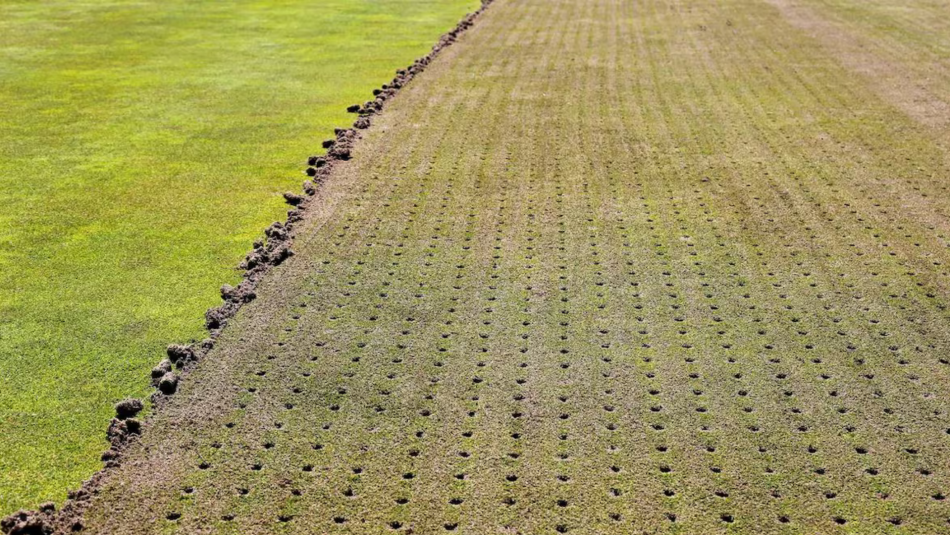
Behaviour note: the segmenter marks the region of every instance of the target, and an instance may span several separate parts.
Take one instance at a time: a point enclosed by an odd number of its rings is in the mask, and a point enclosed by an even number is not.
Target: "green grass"
[[[62,497],[99,467],[105,428],[116,400],[149,394],[147,374],[169,343],[203,337],[203,310],[219,303],[218,286],[239,279],[234,268],[267,223],[284,217],[283,190],[299,191],[304,160],[337,127],[351,124],[344,106],[368,99],[371,89],[391,79],[394,71],[426,52],[437,37],[478,4],[471,0],[365,0],[188,2],[182,0],[47,2],[12,0],[0,6],[0,304],[0,514]]]

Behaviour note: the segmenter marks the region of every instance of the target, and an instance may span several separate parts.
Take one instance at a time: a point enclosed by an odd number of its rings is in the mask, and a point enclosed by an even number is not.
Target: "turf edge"
[[[154,413],[160,410],[177,389],[178,385],[210,351],[228,322],[243,305],[254,300],[257,284],[270,270],[294,254],[292,248],[297,223],[301,222],[318,187],[329,178],[335,165],[350,158],[351,149],[361,137],[359,131],[370,127],[372,116],[382,111],[386,102],[430,64],[440,52],[455,42],[460,34],[472,27],[480,15],[489,7],[493,0],[481,0],[481,8],[462,18],[452,30],[442,35],[428,54],[417,59],[405,69],[398,69],[392,81],[373,91],[375,98],[361,105],[356,104],[346,110],[359,115],[351,128],[335,130],[336,138],[323,141],[326,155],[309,157],[306,173],[310,178],[303,183],[303,195],[289,192],[283,194],[286,201],[292,207],[284,223],[274,222],[264,232],[266,240],[258,240],[239,267],[245,270],[240,284],[236,288],[226,284],[221,289],[223,304],[207,311],[205,315],[208,337],[199,344],[184,345],[172,344],[167,347],[168,358],[162,361],[152,370],[151,377],[156,390],[150,397]],[[111,421],[107,430],[110,448],[102,454],[103,467],[83,483],[78,490],[70,491],[66,501],[59,510],[53,502],[41,504],[37,510],[22,510],[0,520],[0,532],[9,535],[51,535],[55,533],[75,533],[84,529],[83,516],[90,500],[111,470],[121,465],[123,449],[140,435],[142,422],[134,417],[145,407],[140,399],[126,399],[116,405],[116,415]]]

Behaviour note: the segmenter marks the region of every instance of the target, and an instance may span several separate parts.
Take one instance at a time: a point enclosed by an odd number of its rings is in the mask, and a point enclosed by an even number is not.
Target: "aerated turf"
[[[438,36],[479,3],[466,0],[343,0],[256,2],[243,1],[101,0],[83,2],[6,0],[0,4],[0,272],[0,516],[49,500],[60,501],[98,468],[113,404],[126,396],[148,396],[148,370],[163,357],[166,344],[204,337],[204,310],[219,303],[218,288],[239,278],[236,267],[267,224],[285,216],[284,191],[300,192],[305,160],[335,128],[352,122],[345,106],[370,99],[370,90],[391,79],[394,71],[427,52]]]
[[[751,1],[498,0],[462,38],[395,98],[313,200],[289,261],[275,269],[206,357],[107,477],[84,519],[91,533],[579,533],[588,534],[939,533],[950,529],[950,446],[947,267],[950,260],[945,132],[908,114],[863,73],[848,71],[818,37],[795,25],[773,4]]]

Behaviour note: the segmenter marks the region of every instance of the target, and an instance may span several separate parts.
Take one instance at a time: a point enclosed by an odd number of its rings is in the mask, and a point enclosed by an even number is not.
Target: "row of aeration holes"
[[[813,360],[818,360],[820,363],[820,359],[815,359]],[[825,378],[824,375],[823,378]]]
[[[788,160],[787,152],[783,151],[779,151],[774,154],[778,154],[786,169],[796,183],[802,183],[802,177],[797,173],[795,163]],[[801,185],[800,187],[809,201],[814,204],[826,219],[833,221],[827,209],[823,209],[821,204],[817,197],[811,193],[807,185]],[[880,208],[881,202],[875,198],[868,197],[867,192],[866,183],[862,182],[855,183],[859,192],[865,196],[865,204],[869,204],[874,208]],[[814,170],[813,174],[808,172],[807,176],[813,176],[820,177],[823,175],[818,167],[820,159],[805,162],[805,164]],[[829,179],[825,179],[819,186],[823,185],[826,189],[831,188],[831,193],[838,193],[839,190],[835,189],[835,183]],[[837,199],[846,208],[850,208],[852,203],[856,200],[861,201],[852,196],[845,199]],[[864,219],[857,210],[850,209],[850,214],[854,215],[859,225],[864,222]],[[763,138],[769,146],[774,149],[774,144],[772,140],[768,135]],[[895,162],[890,160],[883,160],[884,165],[889,168],[894,166]],[[786,142],[790,140],[790,134],[783,134]],[[841,175],[836,175],[836,179],[842,176],[849,177],[848,172]],[[887,210],[878,210],[883,215],[887,215]],[[865,225],[865,230],[873,230],[870,226]],[[889,221],[893,222],[896,220],[892,217],[887,217]],[[906,234],[902,239],[910,238],[912,236]],[[820,149],[827,154],[828,148]],[[879,239],[879,235],[875,233],[874,238]],[[893,177],[888,175],[887,180],[891,180]],[[920,247],[920,243],[915,243],[915,246]],[[889,256],[896,256],[892,251]],[[898,226],[898,230],[902,230],[902,226]],[[759,164],[764,167],[764,161]],[[838,144],[843,147],[843,142]],[[914,170],[919,173],[919,168]],[[878,180],[878,184],[884,183]],[[898,182],[905,182],[903,179]],[[870,141],[865,138],[865,142]],[[746,109],[745,113],[749,113]],[[923,196],[927,196],[924,192]]]
[[[408,217],[402,232],[403,239],[408,238],[415,220],[415,208],[418,208],[418,202],[412,206],[414,208],[402,213]],[[399,179],[394,180],[389,192],[389,198],[395,198],[399,187]],[[385,299],[390,291],[384,288],[373,288],[371,291],[377,294],[380,298]],[[393,261],[390,266],[391,270],[387,275],[390,279],[395,275],[395,270],[398,269],[400,262]],[[377,308],[368,319],[372,323],[382,313],[381,309]],[[355,497],[356,495],[351,486],[343,491],[343,495],[349,497]],[[363,467],[353,467],[352,471],[356,476],[363,473]],[[341,523],[345,522],[345,517],[334,517],[334,522]],[[386,377],[391,380],[398,378],[395,374],[390,372]],[[416,195],[421,195],[425,181],[419,181],[424,183],[418,185],[419,193]],[[414,449],[410,451],[410,456],[414,456],[419,455],[419,451]],[[384,411],[383,407],[377,405],[376,410],[377,414]],[[392,361],[397,365],[403,361],[398,357]],[[323,449],[323,444],[319,442],[313,447]],[[416,431],[417,438],[422,438],[422,431]],[[388,287],[392,283],[388,281],[384,281],[383,286]],[[411,324],[414,318],[409,317],[405,321]],[[388,395],[389,389],[380,392],[384,395]],[[396,247],[400,249],[404,246],[400,242]],[[377,225],[373,232],[379,232],[379,226]],[[403,331],[403,334],[409,334],[408,329]],[[338,406],[332,406],[331,410],[338,409]],[[324,431],[328,430],[328,426],[324,426]],[[401,256],[401,251],[394,256]],[[312,467],[306,466],[305,470],[309,468],[312,470]],[[400,344],[396,345],[400,347],[405,347]],[[393,526],[398,526],[398,523],[394,523]],[[368,252],[363,255],[369,256]],[[328,437],[324,437],[325,442]]]
[[[901,357],[897,363],[903,366],[908,364],[910,362],[905,357]],[[860,377],[868,379],[873,378],[874,374],[870,374],[866,372],[860,375]],[[899,348],[893,345],[889,348],[892,352],[896,352]],[[855,363],[859,365],[863,364],[863,359],[856,359]],[[874,324],[878,323],[878,321],[872,318],[869,323]],[[821,375],[821,379],[826,379],[828,378],[825,374]],[[909,379],[915,381],[917,377],[910,376]],[[820,359],[812,359],[813,362],[820,362]],[[889,414],[893,411],[886,409],[884,411]],[[853,350],[854,349],[853,345],[849,345],[849,349]],[[880,396],[881,394],[878,390],[875,395]],[[881,335],[886,335],[886,332],[882,332]],[[867,306],[863,310],[868,311]],[[837,392],[832,391],[832,395]],[[811,287],[815,287],[813,283]],[[836,319],[835,322],[840,321]]]
[[[806,347],[807,347],[807,346],[806,345]],[[810,349],[810,348],[809,347],[809,349]]]
[[[856,215],[858,226],[863,226],[865,230],[873,231],[873,227],[869,225],[864,224],[864,219],[858,215]],[[878,276],[880,269],[875,270],[872,266],[868,274],[868,280],[872,280]],[[889,296],[891,301],[898,300],[903,300],[902,294],[892,292]],[[815,236],[813,234],[810,238],[813,244],[820,249],[824,248],[822,243],[814,241]],[[800,227],[808,229],[806,222],[799,216]],[[773,230],[781,235],[784,229],[777,227]],[[905,275],[912,277],[916,275],[914,272],[906,272]],[[862,251],[855,253],[859,256],[864,256],[866,253]],[[879,232],[874,235],[875,240],[881,237]],[[879,284],[883,287],[888,286],[887,282]],[[921,286],[921,283],[916,283],[917,288]],[[851,243],[850,246],[855,247],[856,243]],[[911,235],[905,235],[904,238],[909,238]],[[865,262],[865,265],[872,265],[871,263]],[[904,227],[898,226],[899,231]],[[853,283],[848,286],[853,288]],[[844,273],[839,276],[845,277]],[[903,308],[903,305],[897,305],[902,308]],[[786,244],[786,248],[791,245]],[[901,266],[905,265],[902,261]],[[770,219],[770,221],[774,221],[774,219]],[[918,242],[916,245],[920,245]],[[782,237],[787,238],[787,236]]]
[[[274,447],[274,442],[266,442],[262,445],[266,450]],[[262,464],[255,464],[250,468],[253,470],[258,470],[262,469]],[[239,494],[245,495],[249,493],[249,489],[243,488],[239,490]],[[330,407],[331,412],[335,412],[339,410],[339,405],[334,405]],[[293,393],[299,393],[303,391],[298,386],[293,389]],[[305,471],[313,470],[311,465],[307,465],[302,468]],[[258,376],[263,376],[266,372],[260,370],[254,374]],[[323,426],[324,431],[330,429],[330,424],[328,423]],[[284,408],[289,409],[293,408],[293,404],[287,404]],[[351,224],[355,220],[350,216],[347,221]],[[255,387],[248,388],[252,393],[256,391]],[[336,238],[343,238],[345,234],[338,234]],[[346,388],[340,389],[340,393],[345,394]],[[378,224],[381,220],[377,218],[377,225],[375,229],[378,231]],[[317,443],[314,448],[318,450],[321,446]],[[310,373],[304,371],[303,375],[308,377]],[[345,231],[349,229],[349,224],[342,229]],[[273,361],[274,356],[270,355],[268,359]],[[207,464],[203,464],[202,468],[208,468]],[[294,319],[299,319],[299,315],[295,315]],[[282,425],[278,423],[276,425],[279,429]],[[299,494],[299,491],[294,490],[294,494]],[[353,274],[356,276],[360,273],[358,271]],[[307,303],[302,303],[301,306],[305,307]],[[336,246],[340,246],[340,242],[336,242]],[[328,264],[330,262],[325,260],[324,264]],[[318,343],[317,346],[322,346],[322,343]],[[331,249],[330,254],[335,253]],[[285,520],[287,519],[282,517],[281,520]],[[310,295],[314,295],[312,292]]]
[[[409,218],[403,231],[403,239],[410,237],[416,213],[414,209],[409,212]],[[410,317],[405,320],[407,324],[401,334],[404,335],[410,335],[409,328],[413,323],[414,319]],[[409,451],[410,458],[419,456],[421,452],[419,448],[414,448]],[[392,528],[397,529],[403,525],[398,521],[393,521],[389,524]],[[415,474],[411,472],[407,472],[401,476],[405,479],[415,478]],[[344,491],[344,495],[351,497],[355,495],[351,487]],[[425,431],[419,430],[415,432],[416,439],[422,439]],[[403,504],[408,503],[408,498],[397,498],[396,503]],[[432,413],[428,410],[424,410],[419,413],[424,417],[429,417]],[[345,517],[337,517],[333,520],[338,523],[345,523]],[[354,473],[358,474],[362,473],[363,469],[359,467],[354,468]],[[425,188],[420,185],[418,194],[421,196]],[[386,376],[390,379],[396,379],[396,374],[390,374]],[[392,362],[398,365],[403,361],[398,358]],[[432,399],[432,394],[426,394],[425,399]],[[454,528],[451,524],[446,524],[447,529]],[[418,201],[413,208],[419,208]],[[397,267],[397,261],[392,264]],[[419,293],[415,295],[419,298]]]
[[[587,273],[588,266],[598,280],[602,277],[596,231],[591,230],[584,234],[588,242],[587,247],[583,245],[584,238],[569,240],[565,218],[568,211],[575,217],[580,217],[583,221],[571,222],[571,230],[595,226],[593,206],[591,202],[589,182],[580,183],[581,195],[572,198],[581,206],[565,207],[563,182],[558,180],[556,190],[556,213],[558,220],[557,246],[554,257],[558,300],[555,304],[560,319],[558,332],[561,378],[562,382],[573,383],[566,378],[575,373],[576,356],[570,354],[569,346],[571,333],[575,329],[572,325],[573,308],[580,303],[576,279]],[[567,483],[571,481],[569,463],[573,462],[571,437],[574,430],[571,423],[570,403],[573,398],[570,391],[563,391],[557,398],[563,407],[559,416],[561,423],[557,430],[559,443],[558,453],[559,465],[567,468],[554,475],[558,482]],[[596,283],[594,290],[599,303],[594,306],[599,310],[606,309],[603,291]],[[566,508],[570,501],[563,497],[555,501],[558,508]],[[561,534],[570,530],[568,524],[558,524],[554,530]],[[609,398],[613,391],[609,384],[598,389]],[[608,515],[613,521],[620,521],[623,515],[613,512]],[[609,473],[617,473],[622,469],[614,463],[609,469]],[[607,451],[615,452],[617,448],[612,439]],[[599,377],[609,382],[611,375],[603,372]],[[608,401],[604,401],[605,410],[611,411],[613,407]],[[579,260],[585,255],[581,251],[586,250],[589,261]],[[618,491],[614,489],[608,496],[615,497]],[[575,252],[575,246],[583,248]],[[575,266],[568,271],[568,265]]]
[[[473,437],[473,431],[463,431],[462,436],[464,440]],[[397,521],[390,522],[390,527],[397,529],[402,526],[402,522]],[[458,524],[454,523],[446,523],[444,527],[448,530],[454,530]],[[479,396],[475,395],[471,399],[475,409],[478,407]],[[461,458],[466,458],[471,454],[462,448],[459,454]],[[460,498],[452,498],[450,503],[457,505],[461,504],[463,500]],[[457,479],[464,480],[465,476],[464,472],[460,472],[453,476]],[[472,410],[467,414],[471,419],[477,414],[477,410]],[[473,383],[481,383],[480,379],[477,374],[473,378]],[[478,367],[483,367],[485,363],[480,361],[475,365]],[[490,320],[484,320],[484,323],[490,324]],[[470,219],[469,226],[475,223]],[[503,222],[499,222],[497,226],[502,226]],[[490,314],[490,309],[486,309],[486,313]],[[500,241],[500,238],[496,238],[496,241]],[[452,299],[457,301],[457,297]],[[399,500],[405,500],[404,497]]]
[[[665,451],[665,447],[660,447],[661,452],[662,451]],[[667,489],[667,494],[668,496],[670,492],[673,492],[668,490]],[[654,238],[658,238],[658,236],[654,236]]]
[[[858,452],[860,449],[861,448],[858,448]]]

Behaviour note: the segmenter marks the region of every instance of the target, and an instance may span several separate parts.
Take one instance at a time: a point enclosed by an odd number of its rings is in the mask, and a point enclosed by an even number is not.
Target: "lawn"
[[[938,534],[950,527],[950,285],[950,210],[947,132],[903,105],[920,80],[916,69],[893,70],[906,81],[901,93],[864,67],[886,60],[873,48],[852,56],[851,40],[815,29],[839,28],[820,5],[803,24],[785,0],[497,0],[475,25],[392,101],[311,203],[294,244],[295,256],[271,271],[201,363],[125,452],[121,466],[108,472],[82,518],[90,534],[497,534],[640,535]]]
[[[7,0],[0,8],[0,293],[0,514],[47,500],[60,500],[99,467],[105,429],[117,399],[149,394],[148,370],[160,359],[168,343],[203,337],[203,310],[219,303],[218,288],[239,278],[236,266],[267,224],[284,216],[283,190],[299,191],[305,160],[336,127],[351,124],[345,106],[368,99],[371,89],[391,79],[394,71],[427,52],[438,36],[478,4],[470,0],[370,0],[272,1],[96,0],[87,2]]]

